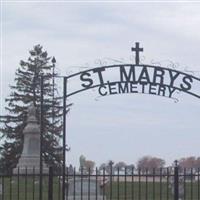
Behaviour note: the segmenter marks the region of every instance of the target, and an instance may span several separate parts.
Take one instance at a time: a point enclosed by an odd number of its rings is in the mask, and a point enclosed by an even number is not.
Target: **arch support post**
[[[62,175],[62,200],[65,200],[65,175],[66,165],[65,167],[66,159],[66,104],[67,96],[66,98],[67,94],[67,77],[64,77],[63,80],[63,158]]]
[[[42,200],[43,198],[42,194],[43,194],[43,165],[42,155],[43,151],[43,140],[44,124],[44,115],[43,111],[44,112],[43,108],[44,102],[44,92],[43,94],[44,86],[44,78],[45,77],[41,76],[40,89],[41,100],[39,101],[41,101],[40,110],[40,167],[39,178],[40,176],[39,181],[39,200]]]

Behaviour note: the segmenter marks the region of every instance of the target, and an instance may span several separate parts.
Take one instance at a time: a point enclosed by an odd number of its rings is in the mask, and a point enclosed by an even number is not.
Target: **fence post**
[[[179,200],[179,171],[178,162],[179,161],[175,160],[174,175],[174,200]]]
[[[0,183],[0,200],[3,200],[3,196],[2,198],[3,194],[3,187],[1,181]],[[0,178],[3,179],[3,177]]]
[[[48,189],[48,200],[53,200],[53,167],[51,167],[53,166],[49,167],[49,179],[48,184],[49,182]]]
[[[113,187],[112,189],[113,174],[113,166],[114,162],[112,160],[109,162],[110,170],[110,200],[112,200],[112,191]]]

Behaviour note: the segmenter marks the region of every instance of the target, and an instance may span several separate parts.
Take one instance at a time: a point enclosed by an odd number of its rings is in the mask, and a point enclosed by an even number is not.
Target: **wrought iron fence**
[[[120,170],[111,168],[111,169],[94,170],[94,171],[85,169],[79,170],[67,168],[66,169],[65,195],[64,200],[200,200],[200,169],[182,169],[178,167],[173,168],[151,169],[139,169],[139,170],[132,168]],[[39,200],[40,185],[39,182],[40,178],[38,172],[37,174],[33,168],[31,173],[30,169],[20,170],[20,168],[16,174],[0,174],[0,200]],[[42,193],[43,200],[59,200],[63,199],[62,182],[62,171],[56,171],[50,168],[49,173],[43,174]]]

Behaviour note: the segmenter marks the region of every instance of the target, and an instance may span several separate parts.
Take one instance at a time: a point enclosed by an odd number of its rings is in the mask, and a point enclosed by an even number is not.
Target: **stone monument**
[[[105,194],[102,194],[102,189],[100,186],[100,182],[95,179],[91,178],[89,182],[88,178],[77,178],[75,179],[70,179],[68,182],[66,194],[66,200],[72,200],[76,199],[77,200],[89,200],[87,199],[94,200],[106,200],[106,198]]]
[[[28,109],[28,113],[27,124],[24,129],[23,131],[24,137],[23,151],[16,167],[13,172],[16,173],[18,173],[18,169],[20,173],[24,173],[27,172],[28,174],[33,173],[33,169],[36,175],[37,174],[38,174],[40,170],[40,127],[37,121],[36,116],[36,109],[34,105],[32,103]],[[47,170],[47,167],[44,162],[43,165],[43,173],[45,173],[49,170]]]

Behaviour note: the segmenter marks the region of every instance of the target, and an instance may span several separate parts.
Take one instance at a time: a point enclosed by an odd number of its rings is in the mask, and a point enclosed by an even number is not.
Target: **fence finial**
[[[178,160],[176,160],[174,161],[175,167],[178,167]]]

